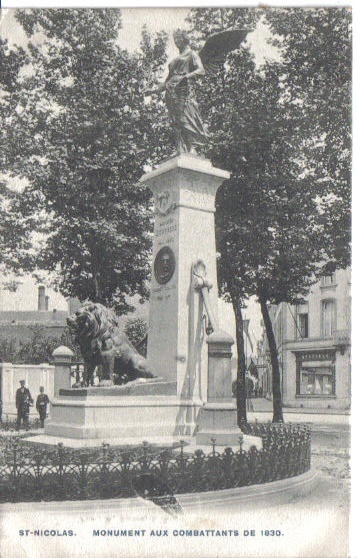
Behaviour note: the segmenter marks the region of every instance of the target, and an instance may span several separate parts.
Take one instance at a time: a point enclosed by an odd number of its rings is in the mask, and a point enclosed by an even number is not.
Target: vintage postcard
[[[265,6],[256,4],[131,7],[13,5],[9,2],[1,12],[1,105],[0,372],[0,550],[3,557],[182,557],[343,558],[357,556],[351,531],[351,335],[352,9],[338,3]]]

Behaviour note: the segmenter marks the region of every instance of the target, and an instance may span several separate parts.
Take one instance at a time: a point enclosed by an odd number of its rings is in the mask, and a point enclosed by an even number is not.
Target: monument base
[[[68,438],[83,439],[105,439],[109,444],[111,439],[119,439],[123,441],[133,438],[144,440],[157,437],[178,436],[192,436],[195,429],[199,410],[203,403],[199,400],[181,400],[175,395],[130,395],[120,386],[107,388],[97,388],[73,390],[60,390],[59,397],[53,400],[51,408],[51,419],[45,421],[45,435]]]
[[[67,396],[78,398],[103,396],[106,397],[111,395],[116,397],[131,396],[165,395],[176,395],[177,391],[177,383],[173,381],[172,382],[166,381],[160,377],[149,379],[138,379],[123,385],[115,385],[111,384],[106,386],[82,387],[76,388],[60,389],[59,392],[60,397]]]
[[[237,410],[233,403],[229,402],[214,402],[207,403],[201,408],[198,418],[198,427],[196,437],[196,446],[203,446],[211,445],[213,440],[216,446],[237,447],[243,440],[244,449],[253,445],[260,449],[262,448],[262,440],[258,437],[244,435],[237,425]]]
[[[135,447],[142,446],[144,441],[149,443],[150,447],[163,448],[170,448],[178,446],[183,440],[185,447],[192,442],[192,437],[178,436],[170,436],[150,437],[146,440],[142,437],[118,438],[113,438],[106,436],[95,438],[82,439],[67,437],[42,434],[21,439],[23,444],[29,446],[35,446],[43,448],[54,449],[58,444],[62,444],[66,448],[76,450],[100,448],[104,443],[108,444],[112,447]]]

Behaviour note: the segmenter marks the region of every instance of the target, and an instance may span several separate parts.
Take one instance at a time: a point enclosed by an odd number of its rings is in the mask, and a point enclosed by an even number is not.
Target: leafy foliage
[[[0,339],[0,360],[4,362],[10,362],[14,364],[39,364],[52,361],[52,354],[55,349],[60,346],[67,346],[73,351],[75,358],[80,359],[80,351],[78,346],[73,342],[72,337],[67,327],[60,336],[50,336],[46,334],[46,328],[42,326],[38,325],[31,327],[31,335],[29,341],[21,341],[17,343],[15,338]]]
[[[291,105],[295,105],[301,113],[300,120],[302,140],[300,150],[306,171],[318,189],[320,224],[329,240],[326,246],[326,254],[329,261],[329,269],[336,267],[344,268],[350,265],[351,193],[351,151],[352,47],[351,39],[352,11],[349,7],[335,8],[304,9],[300,8],[267,11],[267,22],[273,33],[283,39],[284,53],[282,69],[285,94]]]
[[[125,326],[125,332],[131,342],[135,347],[141,344],[146,336],[148,332],[148,324],[141,318],[136,318],[134,319],[128,319]]]
[[[16,357],[17,351],[16,340],[14,339],[0,339],[0,360],[3,362],[16,362]]]
[[[159,33],[154,39],[144,30],[141,51],[133,55],[117,46],[121,12],[116,10],[20,10],[17,17],[30,38],[28,58],[17,48],[9,70],[5,70],[6,94],[0,101],[8,111],[3,121],[7,142],[3,157],[5,171],[29,179],[21,195],[5,193],[12,212],[9,227],[16,226],[17,245],[7,238],[4,262],[12,266],[8,255],[14,252],[14,269],[42,267],[58,273],[58,284],[64,294],[114,305],[119,314],[129,309],[126,297],[138,292],[145,298],[151,225],[150,194],[137,182],[147,163],[151,164],[169,154],[172,145],[163,103],[159,100],[143,101],[142,91],[151,83],[165,61],[165,36]],[[216,165],[231,171],[231,177],[217,195],[217,221],[220,289],[233,304],[237,320],[238,355],[242,355],[241,307],[248,296],[258,295],[269,340],[274,382],[274,420],[282,421],[279,367],[268,304],[296,303],[306,294],[320,273],[350,264],[350,190],[351,14],[348,8],[301,9],[199,8],[190,11],[191,37],[197,46],[211,33],[228,27],[254,27],[263,20],[273,34],[272,42],[280,48],[280,57],[257,68],[249,46],[230,54],[226,64],[215,74],[197,82],[197,94],[212,135],[206,153]],[[244,357],[240,361],[238,393],[244,394]],[[38,251],[30,252],[31,231],[37,231]],[[2,56],[8,56],[6,45],[2,45]]]
[[[132,55],[118,46],[117,40],[121,25],[120,10],[41,9],[18,11],[16,16],[29,37],[29,69],[19,88],[16,110],[11,117],[6,130],[9,148],[5,160],[5,167],[15,175],[26,176],[29,183],[17,199],[16,208],[25,219],[35,219],[38,248],[28,262],[22,261],[25,269],[44,269],[57,273],[58,287],[65,296],[78,296],[81,301],[88,299],[114,306],[120,314],[130,309],[126,298],[136,293],[147,296],[146,279],[149,271],[148,262],[151,229],[150,192],[137,182],[144,171],[144,165],[163,155],[170,145],[162,123],[163,107],[143,104],[142,92],[150,74],[160,70],[165,59],[165,35],[160,33],[153,39],[144,31],[142,51]]]
[[[9,185],[5,174],[0,174],[0,262],[2,271],[8,266],[18,271],[20,265],[20,260],[23,260],[30,245],[30,231],[32,224],[32,220],[21,215],[15,203],[16,193],[11,184]],[[0,157],[2,173],[5,171],[5,161],[11,149],[8,143],[7,131],[17,104],[18,93],[17,89],[21,70],[27,60],[24,50],[20,48],[10,48],[8,42],[0,38],[0,64],[1,68],[0,81],[1,88],[0,103],[0,135],[2,147]]]

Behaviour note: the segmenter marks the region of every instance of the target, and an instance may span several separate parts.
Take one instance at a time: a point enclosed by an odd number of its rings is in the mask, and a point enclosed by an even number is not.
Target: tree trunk
[[[237,371],[237,391],[236,395],[237,407],[237,418],[238,426],[240,426],[247,423],[246,398],[246,385],[245,378],[246,374],[245,363],[244,345],[243,328],[243,322],[242,313],[240,305],[233,301],[232,303],[235,315],[236,327],[236,337],[238,358]]]
[[[280,372],[278,360],[278,353],[271,320],[268,310],[267,303],[265,300],[260,299],[260,304],[267,336],[270,354],[272,369],[272,379],[273,401],[273,422],[283,422],[282,401],[280,382]]]

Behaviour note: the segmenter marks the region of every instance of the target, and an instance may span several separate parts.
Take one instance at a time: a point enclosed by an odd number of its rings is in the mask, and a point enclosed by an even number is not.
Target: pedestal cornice
[[[230,172],[214,167],[209,160],[190,154],[181,154],[160,164],[156,169],[144,175],[140,178],[140,183],[149,182],[163,174],[167,173],[167,172],[179,169],[187,170],[204,174],[224,180],[230,178]]]

